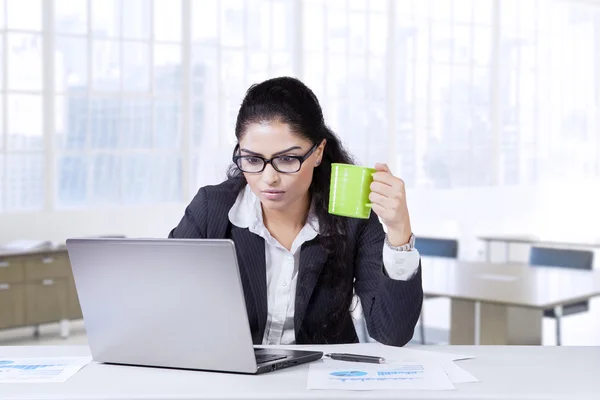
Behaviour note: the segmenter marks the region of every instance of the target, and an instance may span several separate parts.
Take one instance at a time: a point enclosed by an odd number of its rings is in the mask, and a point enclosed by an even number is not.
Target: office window
[[[444,188],[467,186],[485,186],[493,184],[494,141],[492,134],[491,106],[493,35],[493,0],[428,1],[408,1],[397,1],[395,13],[397,22],[394,67],[396,74],[395,94],[396,98],[395,139],[397,154],[396,166],[409,186]]]
[[[377,1],[355,0],[349,1],[303,0],[303,73],[305,82],[313,89],[320,100],[324,110],[326,121],[359,163],[372,166],[376,161],[385,162],[388,158],[388,143],[386,97],[387,78],[386,59],[388,40],[388,19],[386,15],[386,1]]]
[[[326,120],[361,165],[384,161],[411,187],[440,189],[464,187],[479,188],[502,185],[532,185],[600,179],[600,3],[569,0],[46,0],[0,0],[0,212],[114,206],[187,201],[202,185],[222,181],[235,143],[235,117],[248,86],[273,76],[290,75],[299,77],[315,91],[324,109]]]
[[[524,2],[510,1],[500,1],[499,92],[500,170],[499,180],[501,184],[525,184],[573,182],[600,177],[600,42],[600,7],[591,3],[577,2],[531,0]]]
[[[600,178],[599,146],[600,60],[596,55],[600,50],[600,6],[590,3],[555,0],[424,0],[402,0],[395,3],[397,17],[394,63],[396,86],[395,101],[397,169],[409,186],[441,188],[462,187],[484,187],[494,185],[528,185],[572,179]]]
[[[181,55],[182,49],[180,1],[148,0],[115,0],[105,1],[69,0],[55,0],[55,50],[54,54],[55,76],[54,116],[56,147],[56,207],[72,207],[100,205],[157,203],[182,200],[181,148]]]
[[[192,20],[191,29],[192,44],[191,55],[191,135],[192,153],[190,159],[191,178],[190,195],[194,195],[202,185],[223,180],[235,145],[235,125],[237,113],[244,95],[249,86],[274,76],[293,75],[293,34],[297,16],[293,12],[294,2],[282,0],[192,0],[190,4]]]
[[[44,123],[42,93],[44,88],[42,62],[43,43],[42,36],[42,11],[41,2],[34,0],[5,0],[0,3],[0,56],[2,68],[0,70],[0,100],[2,120],[0,136],[0,212],[24,211],[39,209],[44,205],[45,198],[44,153]]]

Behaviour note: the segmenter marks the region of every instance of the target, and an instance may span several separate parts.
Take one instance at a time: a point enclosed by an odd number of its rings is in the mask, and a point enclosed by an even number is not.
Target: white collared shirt
[[[319,226],[318,219],[311,208],[306,223],[293,242],[290,251],[281,245],[270,233],[264,224],[260,201],[247,184],[237,197],[235,203],[229,212],[228,216],[231,223],[241,228],[247,228],[252,232],[262,237],[265,241],[268,315],[262,345],[295,344],[294,315],[296,291],[301,245],[315,238],[319,233]],[[414,274],[418,267],[419,255],[416,249],[410,252],[396,251],[384,244],[383,255],[383,263],[390,278],[398,280],[406,280]]]

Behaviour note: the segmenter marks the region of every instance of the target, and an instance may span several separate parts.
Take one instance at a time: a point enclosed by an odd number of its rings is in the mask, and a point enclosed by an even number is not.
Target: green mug
[[[369,199],[369,195],[371,191],[370,186],[373,181],[373,175],[377,170],[371,168],[347,164],[332,163],[330,192],[328,212],[332,214],[348,217],[366,219],[370,218],[371,209],[372,205]]]

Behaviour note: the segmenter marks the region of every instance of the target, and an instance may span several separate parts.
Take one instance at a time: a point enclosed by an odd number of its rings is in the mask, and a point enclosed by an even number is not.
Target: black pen
[[[325,356],[330,358],[334,360],[356,362],[360,362],[382,364],[386,362],[384,358],[376,356],[371,356],[355,354],[339,353],[331,353],[329,354],[325,354]]]

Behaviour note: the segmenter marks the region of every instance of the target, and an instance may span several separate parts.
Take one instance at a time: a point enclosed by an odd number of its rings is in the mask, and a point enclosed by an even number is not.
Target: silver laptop
[[[320,359],[323,352],[267,349],[253,347],[234,243],[227,239],[133,239],[111,238],[69,238],[66,243],[92,355],[95,361],[107,363],[244,373],[262,373]]]

